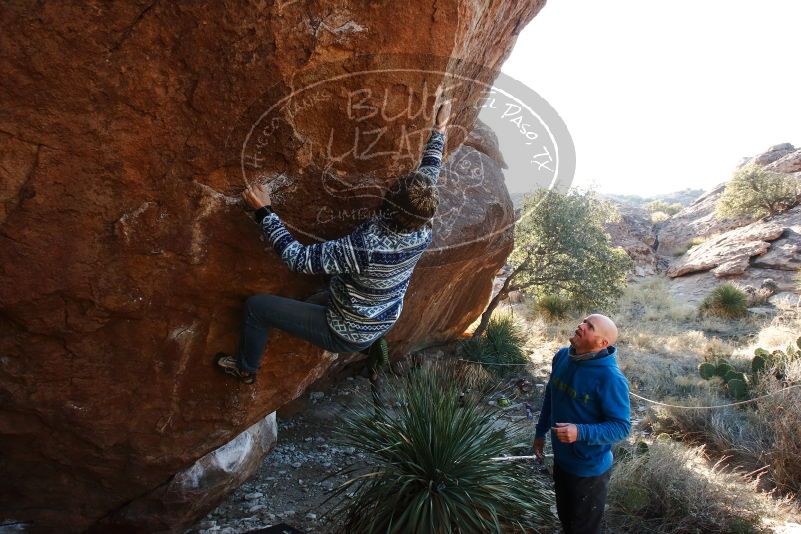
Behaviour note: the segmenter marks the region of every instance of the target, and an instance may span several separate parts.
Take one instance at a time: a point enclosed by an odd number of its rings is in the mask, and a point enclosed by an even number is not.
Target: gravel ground
[[[336,474],[344,467],[363,462],[364,456],[351,447],[340,447],[331,442],[337,415],[359,400],[359,394],[369,394],[369,381],[360,377],[349,377],[342,382],[323,391],[312,391],[291,406],[290,411],[303,410],[295,415],[283,418],[279,412],[277,444],[251,479],[235,491],[219,506],[185,534],[231,534],[247,532],[283,522],[307,533],[333,533],[332,521],[322,516],[344,497],[327,501],[332,489],[348,479],[343,475]]]

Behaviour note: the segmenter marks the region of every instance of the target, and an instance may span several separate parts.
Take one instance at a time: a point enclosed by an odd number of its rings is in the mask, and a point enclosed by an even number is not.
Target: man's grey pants
[[[244,371],[253,372],[258,370],[268,338],[269,328],[275,327],[292,335],[310,342],[328,351],[336,353],[358,352],[367,349],[373,341],[361,344],[350,342],[340,337],[332,331],[326,318],[327,304],[329,295],[327,291],[313,295],[306,302],[267,294],[256,295],[249,298],[246,303],[237,359],[239,368]]]

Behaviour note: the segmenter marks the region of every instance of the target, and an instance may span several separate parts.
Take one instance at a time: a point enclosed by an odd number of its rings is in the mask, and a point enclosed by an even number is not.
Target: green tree
[[[649,212],[653,214],[658,213],[663,213],[669,216],[673,216],[674,215],[683,209],[683,205],[681,203],[677,203],[669,204],[661,200],[655,200],[650,202],[645,205],[645,209]]]
[[[523,215],[516,225],[514,249],[508,260],[514,269],[498,293],[489,304],[474,335],[482,335],[496,306],[510,291],[527,290],[538,296],[557,295],[567,299],[576,310],[602,307],[617,300],[626,284],[627,275],[633,264],[624,250],[612,247],[604,226],[616,213],[589,193],[573,192],[565,195],[552,191],[540,191],[525,198],[522,210]]]
[[[716,206],[716,215],[721,218],[741,216],[743,215],[759,217],[776,214],[789,208],[799,203],[799,187],[798,182],[793,176],[772,172],[754,165],[748,165],[738,170],[727,184]]]

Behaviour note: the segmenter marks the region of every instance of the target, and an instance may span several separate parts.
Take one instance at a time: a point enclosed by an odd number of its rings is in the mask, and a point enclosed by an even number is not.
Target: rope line
[[[643,397],[631,392],[630,395],[637,398],[650,403],[661,406],[673,408],[688,409],[712,409],[742,405],[751,403],[795,388],[801,387],[801,384],[796,384],[755,398],[742,401],[711,406],[691,406],[677,405],[664,403]]]
[[[796,384],[755,398],[737,402],[710,406],[688,406],[665,403],[643,397],[632,392],[629,392],[630,395],[636,398],[652,404],[671,408],[688,409],[713,409],[737,406],[752,403],[795,388],[801,387],[801,384]],[[525,366],[534,362],[524,363],[503,363],[481,362],[481,361],[458,358],[459,361],[484,365],[509,366]]]
[[[489,461],[507,461],[528,460],[537,459],[537,456],[533,455],[529,455],[525,456],[519,456],[497,457],[491,457]],[[547,458],[551,458],[554,456],[551,454],[544,454],[543,456]]]
[[[456,360],[470,363],[474,363],[482,365],[508,366],[524,366],[528,365],[533,364],[533,362],[523,363],[501,363],[483,362],[475,360],[471,360],[460,358]]]

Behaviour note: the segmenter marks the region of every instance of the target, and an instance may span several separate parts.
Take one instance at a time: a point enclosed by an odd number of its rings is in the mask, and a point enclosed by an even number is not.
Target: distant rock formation
[[[779,223],[786,222],[783,217],[781,220],[751,224],[725,232],[694,247],[671,264],[666,272],[668,276],[675,277],[694,272],[711,270],[717,277],[724,277],[742,274],[749,267],[751,257],[758,256],[765,254],[771,246],[771,242],[784,235],[785,227]],[[800,212],[796,210],[786,213],[787,218],[798,217]]]
[[[719,219],[715,214],[715,207],[725,187],[725,183],[717,186],[697,199],[691,204],[660,225],[658,230],[659,244],[657,250],[659,254],[670,257],[682,254],[689,249],[693,241],[703,239],[748,224],[752,219],[744,217],[729,219]]]
[[[705,192],[703,189],[696,189],[688,188],[683,190],[670,193],[645,197],[636,195],[610,194],[604,194],[603,196],[618,203],[639,208],[645,209],[646,204],[655,201],[661,201],[669,205],[676,203],[686,206],[692,203]]]
[[[656,274],[658,270],[658,259],[655,249],[657,242],[657,232],[650,220],[650,214],[642,209],[624,204],[615,202],[614,206],[620,215],[620,220],[606,225],[606,230],[610,235],[613,246],[622,247],[627,253],[634,263],[634,275],[639,276],[646,276]]]
[[[795,289],[791,272],[801,268],[801,249],[798,245],[801,231],[801,205],[777,215],[757,221],[746,217],[722,220],[715,217],[714,208],[726,185],[721,184],[665,223],[659,230],[660,253],[668,253],[680,250],[682,246],[689,249],[686,253],[672,261],[667,271],[668,276],[677,277],[696,272],[709,271],[717,278],[727,278],[747,276],[773,278],[784,291]],[[750,164],[762,166],[774,171],[801,176],[801,152],[788,142],[771,147],[766,151],[751,158],[746,158],[741,165]],[[687,247],[695,239],[698,246]]]
[[[743,163],[740,166],[751,164],[764,167],[777,161],[792,153],[796,152],[796,148],[791,143],[780,143],[769,148],[764,152],[750,158],[745,158]]]
[[[715,216],[715,207],[725,187],[723,183],[702,195],[665,222],[651,226],[646,212],[630,207],[619,207],[623,218],[619,224],[607,226],[614,244],[623,247],[634,261],[637,275],[647,275],[657,272],[664,272],[674,280],[674,287],[680,287],[695,299],[699,299],[724,278],[759,287],[764,279],[773,278],[779,292],[799,292],[794,276],[801,267],[801,205],[778,215],[758,221],[748,217],[720,219]],[[756,164],[776,172],[792,174],[801,179],[801,151],[788,143],[783,143],[753,157],[744,158],[738,167],[748,164]]]
[[[326,285],[325,278],[293,274],[258,239],[258,230],[237,199],[246,180],[238,164],[245,158],[250,180],[271,179],[277,184],[275,206],[304,242],[344,235],[380,203],[380,197],[360,195],[364,188],[382,189],[420,157],[419,133],[431,126],[434,97],[409,96],[423,85],[433,91],[449,74],[472,79],[500,68],[518,34],[544,4],[544,0],[487,3],[447,0],[373,4],[348,0],[197,2],[138,1],[79,5],[57,2],[3,4],[0,20],[0,305],[0,521],[39,531],[75,532],[94,527],[97,532],[179,531],[213,506],[232,485],[248,475],[272,444],[261,430],[248,454],[230,442],[302,392],[328,369],[335,357],[291,337],[276,332],[255,386],[247,388],[219,375],[211,363],[215,351],[236,347],[243,300],[251,293],[269,292],[302,299]],[[477,182],[457,168],[445,168],[433,248],[421,260],[407,295],[403,318],[388,338],[397,353],[457,336],[484,310],[495,274],[511,249],[512,207],[500,177],[501,160],[489,135],[473,128],[485,87],[476,83],[454,86],[454,128],[449,140],[450,163],[462,160],[485,166],[485,182]],[[200,492],[192,494],[197,461],[220,450],[236,453],[231,469],[212,469]],[[373,102],[382,102],[384,116],[350,102],[362,83],[353,81],[353,72],[375,72]],[[406,69],[383,74],[379,54],[399,55]],[[414,136],[406,159],[379,156]],[[284,103],[274,122],[259,122],[261,112],[274,101]],[[296,92],[323,77],[329,85],[309,98]],[[383,134],[354,147],[353,133]],[[241,154],[242,139],[250,139],[262,152]],[[349,154],[353,157],[332,169],[324,164]],[[405,116],[381,130],[388,117]]]

